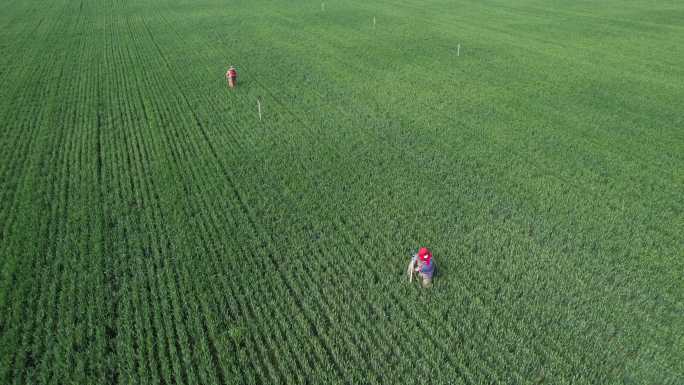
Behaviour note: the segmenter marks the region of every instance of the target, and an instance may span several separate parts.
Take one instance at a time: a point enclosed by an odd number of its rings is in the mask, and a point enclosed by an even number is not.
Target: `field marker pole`
[[[376,26],[376,18],[374,15],[373,20],[373,28],[377,27]]]
[[[460,42],[457,46],[457,57],[461,56],[460,55]]]
[[[260,121],[262,120],[261,105],[259,100],[257,98],[257,103],[259,119]]]

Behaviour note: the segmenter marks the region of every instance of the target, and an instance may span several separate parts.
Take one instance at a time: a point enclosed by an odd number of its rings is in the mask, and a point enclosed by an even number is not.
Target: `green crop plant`
[[[682,5],[675,2],[620,2],[387,0],[331,2],[310,1],[176,0],[107,1],[27,0],[0,4],[0,381],[4,384],[221,384],[680,384],[684,382],[683,227],[684,114]],[[419,246],[431,247],[439,270],[432,289],[424,291],[405,278],[406,263]],[[237,66],[239,86],[227,90],[224,75],[228,65]]]

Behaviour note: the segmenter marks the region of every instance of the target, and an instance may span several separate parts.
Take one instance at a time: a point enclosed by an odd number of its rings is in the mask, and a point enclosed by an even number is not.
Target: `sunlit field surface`
[[[0,3],[0,384],[221,384],[684,384],[684,4],[680,1],[612,0],[600,1],[522,0],[290,0],[8,0]],[[432,289],[421,289],[404,274],[411,255],[419,246],[431,247],[438,270]],[[239,70],[238,87],[229,91],[223,74],[231,63]]]

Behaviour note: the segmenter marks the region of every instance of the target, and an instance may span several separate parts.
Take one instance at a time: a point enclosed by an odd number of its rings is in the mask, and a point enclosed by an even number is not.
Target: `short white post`
[[[262,120],[261,105],[259,100],[257,98],[257,103],[259,119],[260,121]]]
[[[373,20],[373,28],[377,27],[376,26],[376,18],[374,15]]]
[[[457,57],[460,56],[460,42],[457,46]]]

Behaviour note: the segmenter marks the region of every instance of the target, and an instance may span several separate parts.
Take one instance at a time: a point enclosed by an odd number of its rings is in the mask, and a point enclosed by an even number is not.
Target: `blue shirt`
[[[425,278],[432,278],[434,271],[434,261],[431,260],[430,263],[426,263],[420,260],[417,255],[413,255],[412,261],[417,262],[418,270],[418,272],[422,274]]]

